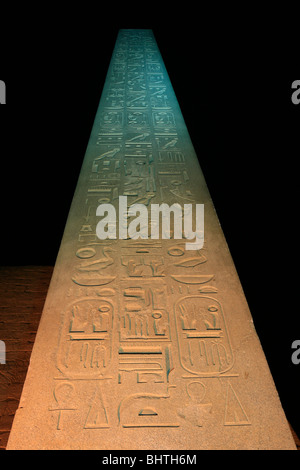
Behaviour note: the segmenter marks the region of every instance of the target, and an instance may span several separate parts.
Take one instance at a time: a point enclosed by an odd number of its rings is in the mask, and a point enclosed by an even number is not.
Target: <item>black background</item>
[[[185,120],[233,258],[286,414],[294,429],[300,434],[299,376],[300,367],[291,363],[291,343],[300,337],[298,210],[299,171],[297,166],[300,107],[291,103],[291,83],[298,78],[296,43],[286,32],[297,28],[290,17],[287,24],[270,16],[236,11],[229,22],[220,15],[218,23],[214,14],[208,17],[202,9],[186,11],[181,4],[174,18],[166,13],[163,18],[159,5],[153,15],[141,2],[133,12],[143,12],[138,19],[118,10],[107,12],[102,8],[76,6],[76,12],[44,6],[42,10],[30,11],[28,5],[8,15],[1,30],[1,54],[0,79],[7,83],[7,105],[0,107],[0,183],[1,265],[54,265],[63,231],[119,28],[149,28],[153,30]]]

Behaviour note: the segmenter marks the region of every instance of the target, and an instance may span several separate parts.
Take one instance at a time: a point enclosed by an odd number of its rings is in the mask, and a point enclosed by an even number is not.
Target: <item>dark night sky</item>
[[[204,20],[200,21],[197,29],[188,22],[168,23],[144,21],[109,23],[91,13],[93,20],[88,30],[83,22],[33,21],[24,23],[14,33],[1,30],[1,43],[5,45],[1,61],[1,78],[7,84],[7,105],[0,108],[1,130],[0,150],[1,158],[1,265],[22,264],[54,264],[110,60],[118,29],[137,27],[153,29],[209,188],[260,337],[288,418],[300,435],[299,403],[297,390],[300,367],[291,363],[291,343],[300,336],[297,279],[299,262],[298,249],[297,200],[298,176],[297,163],[300,108],[291,103],[291,84],[297,77],[290,45],[284,45],[279,36],[263,33],[264,29],[242,26],[223,31],[216,37],[214,28],[202,31]]]

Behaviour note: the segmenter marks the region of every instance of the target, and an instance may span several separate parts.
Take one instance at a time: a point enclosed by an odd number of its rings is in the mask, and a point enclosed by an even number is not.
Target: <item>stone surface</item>
[[[151,30],[120,30],[64,233],[35,342],[19,408],[15,417],[7,449],[296,449],[265,358],[230,254],[202,173],[156,43]],[[96,211],[99,204],[110,203],[118,209],[118,198],[123,195],[128,197],[128,204],[204,204],[205,212],[204,248],[189,252],[185,248],[186,239],[118,239],[100,240],[96,234],[97,218]]]

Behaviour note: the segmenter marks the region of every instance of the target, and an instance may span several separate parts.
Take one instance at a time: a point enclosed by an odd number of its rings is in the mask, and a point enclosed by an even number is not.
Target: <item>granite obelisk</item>
[[[151,30],[120,30],[66,225],[35,343],[20,403],[9,439],[8,449],[295,449],[294,443],[237,274],[200,167],[156,42]],[[148,232],[142,229],[142,218],[137,222],[133,212],[127,212],[122,219],[116,218],[117,229],[107,222],[107,238],[97,236],[97,228],[102,216],[112,208],[118,213],[125,196],[129,206],[148,212],[156,204],[175,208],[204,205],[204,245],[193,250],[186,250],[188,234],[178,238],[172,225],[168,236],[151,237],[151,229],[155,232],[154,221],[150,220]],[[117,234],[126,230],[126,236],[120,238]],[[138,231],[144,236],[131,236]]]

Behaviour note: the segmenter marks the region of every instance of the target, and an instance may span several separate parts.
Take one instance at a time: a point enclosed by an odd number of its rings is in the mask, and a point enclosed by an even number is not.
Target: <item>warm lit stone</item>
[[[295,449],[294,443],[247,305],[241,286],[176,99],[151,30],[120,30],[65,230],[36,339],[22,396],[8,444],[9,449]],[[140,204],[149,209],[152,204],[204,204],[204,247],[196,250],[186,250],[186,239],[149,238],[111,237],[101,241],[96,232],[100,212],[96,214],[99,204],[109,204],[119,210],[119,196],[126,196],[129,205]],[[112,226],[111,234],[123,233],[129,220],[116,218],[117,230]]]

